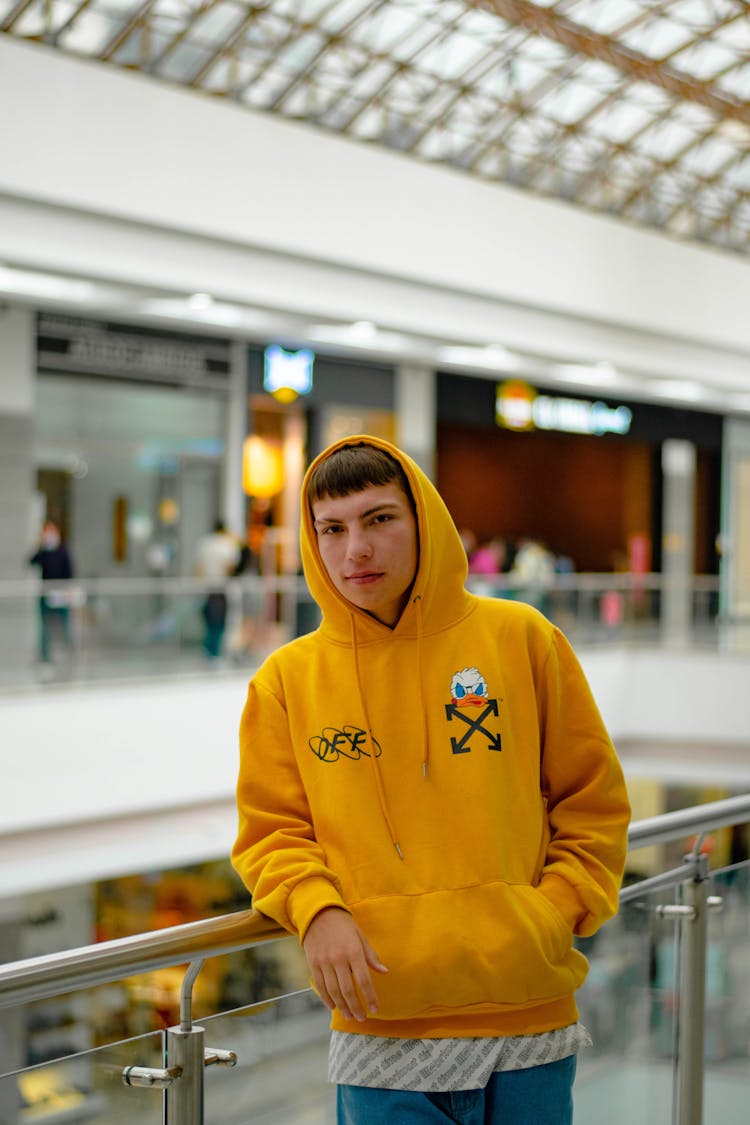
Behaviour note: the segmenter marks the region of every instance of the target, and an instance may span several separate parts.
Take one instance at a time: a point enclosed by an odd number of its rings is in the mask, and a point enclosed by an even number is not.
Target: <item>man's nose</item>
[[[347,554],[349,558],[354,559],[368,558],[372,552],[371,544],[368,535],[363,531],[358,529],[350,531],[347,543]]]

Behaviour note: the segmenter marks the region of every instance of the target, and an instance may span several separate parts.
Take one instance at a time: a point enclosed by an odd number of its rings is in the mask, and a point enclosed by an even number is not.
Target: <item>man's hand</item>
[[[377,1010],[377,1001],[370,969],[380,973],[388,972],[349,913],[337,907],[328,907],[316,915],[309,927],[302,943],[316,990],[324,1003],[331,1011],[338,1008],[344,1018],[361,1021],[366,1018],[366,1010],[374,1014]]]

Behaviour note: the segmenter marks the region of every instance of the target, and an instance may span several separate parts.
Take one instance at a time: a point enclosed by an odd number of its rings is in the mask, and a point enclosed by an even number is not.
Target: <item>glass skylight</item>
[[[417,159],[447,163],[484,179],[508,182],[665,230],[674,237],[700,239],[740,252],[750,251],[750,9],[742,0],[532,0],[524,5],[458,0],[151,0],[0,0],[0,31],[222,95],[258,109],[281,113],[359,139],[409,152]]]

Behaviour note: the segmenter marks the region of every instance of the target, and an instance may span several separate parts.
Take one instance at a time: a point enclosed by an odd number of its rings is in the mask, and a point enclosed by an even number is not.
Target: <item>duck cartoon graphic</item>
[[[450,688],[453,705],[459,707],[478,706],[488,701],[488,685],[480,671],[475,667],[468,667],[455,673],[452,678]]]
[[[449,737],[453,755],[466,754],[473,749],[486,748],[493,751],[502,751],[501,735],[494,722],[490,727],[485,725],[492,715],[497,720],[499,712],[498,699],[490,698],[487,681],[477,667],[467,667],[454,673],[450,683],[451,703],[444,706],[448,723],[458,720],[454,725],[462,732],[459,737]],[[468,713],[463,708],[481,708],[480,712]]]

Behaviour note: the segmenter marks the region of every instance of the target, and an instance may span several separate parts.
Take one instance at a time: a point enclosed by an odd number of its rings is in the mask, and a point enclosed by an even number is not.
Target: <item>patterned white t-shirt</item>
[[[332,1033],[329,1051],[328,1080],[337,1084],[415,1091],[428,1093],[480,1089],[484,1088],[493,1072],[523,1069],[557,1061],[591,1045],[590,1034],[580,1022],[554,1031],[525,1036],[424,1039],[415,1040],[388,1038],[336,1031]]]

